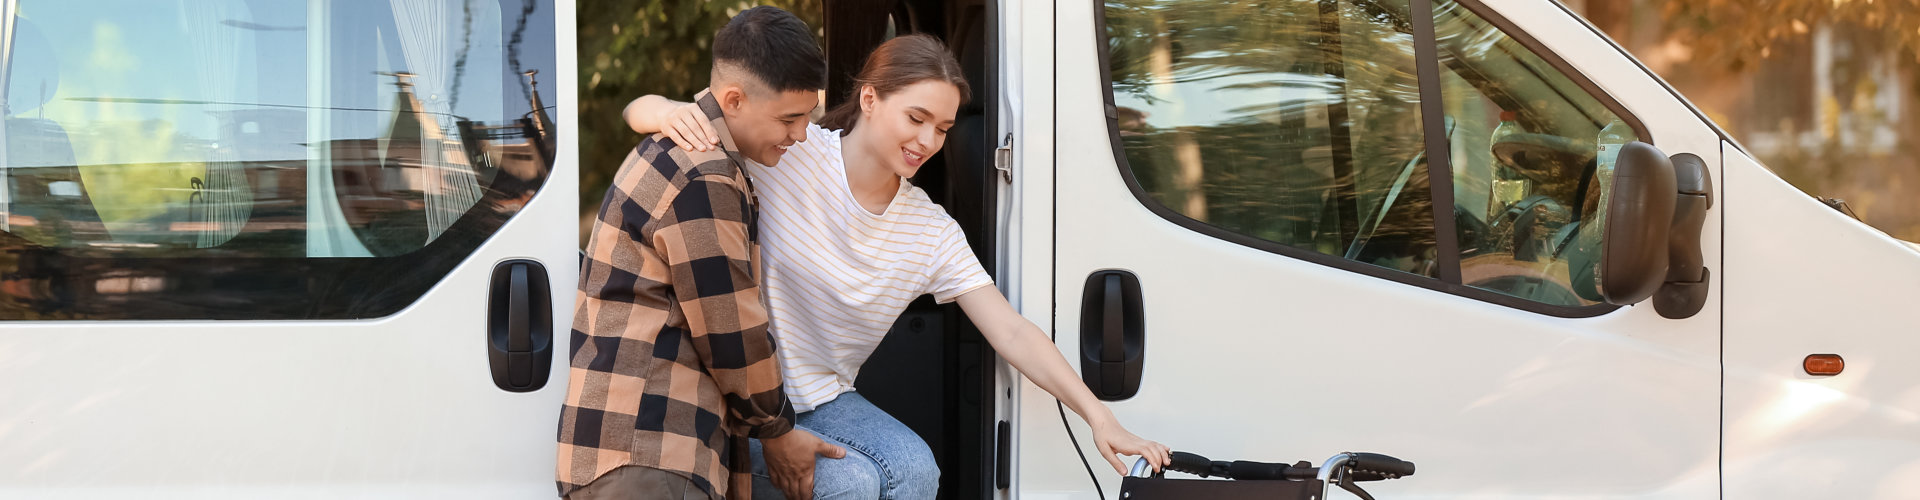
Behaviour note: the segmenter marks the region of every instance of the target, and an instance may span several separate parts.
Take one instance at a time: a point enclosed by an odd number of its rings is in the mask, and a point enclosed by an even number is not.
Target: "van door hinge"
[[[1012,174],[1011,170],[1013,141],[1013,135],[1009,132],[1002,143],[995,151],[994,162],[994,168],[999,171],[1004,182],[1008,184],[1012,183]]]

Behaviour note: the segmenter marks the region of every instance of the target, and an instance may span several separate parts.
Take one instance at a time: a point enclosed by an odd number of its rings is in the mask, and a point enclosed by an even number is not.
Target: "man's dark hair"
[[[801,91],[820,91],[826,86],[826,64],[821,50],[808,26],[789,12],[769,5],[749,9],[736,15],[715,34],[712,51],[717,76],[726,65],[745,71],[776,92]]]

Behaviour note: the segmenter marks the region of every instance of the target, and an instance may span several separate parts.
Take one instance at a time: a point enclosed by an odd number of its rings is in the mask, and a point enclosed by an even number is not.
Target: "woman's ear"
[[[861,86],[860,97],[860,105],[864,114],[869,114],[873,112],[877,102],[877,92],[872,85]]]

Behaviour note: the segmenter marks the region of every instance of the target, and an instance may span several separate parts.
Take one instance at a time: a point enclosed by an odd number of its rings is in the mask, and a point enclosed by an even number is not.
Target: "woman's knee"
[[[902,500],[932,499],[938,493],[941,471],[929,448],[922,444],[907,453],[901,453],[889,460],[888,469],[894,482],[890,497]]]
[[[816,463],[814,486],[815,498],[821,500],[871,500],[880,498],[886,487],[886,479],[877,464],[869,458],[849,450],[847,457],[840,459],[820,458]]]

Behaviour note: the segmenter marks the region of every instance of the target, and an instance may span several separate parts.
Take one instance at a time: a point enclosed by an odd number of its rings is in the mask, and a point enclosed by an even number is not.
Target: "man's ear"
[[[723,113],[730,114],[740,111],[748,99],[747,92],[738,84],[724,84],[716,88],[714,93],[717,102],[722,109]]]

